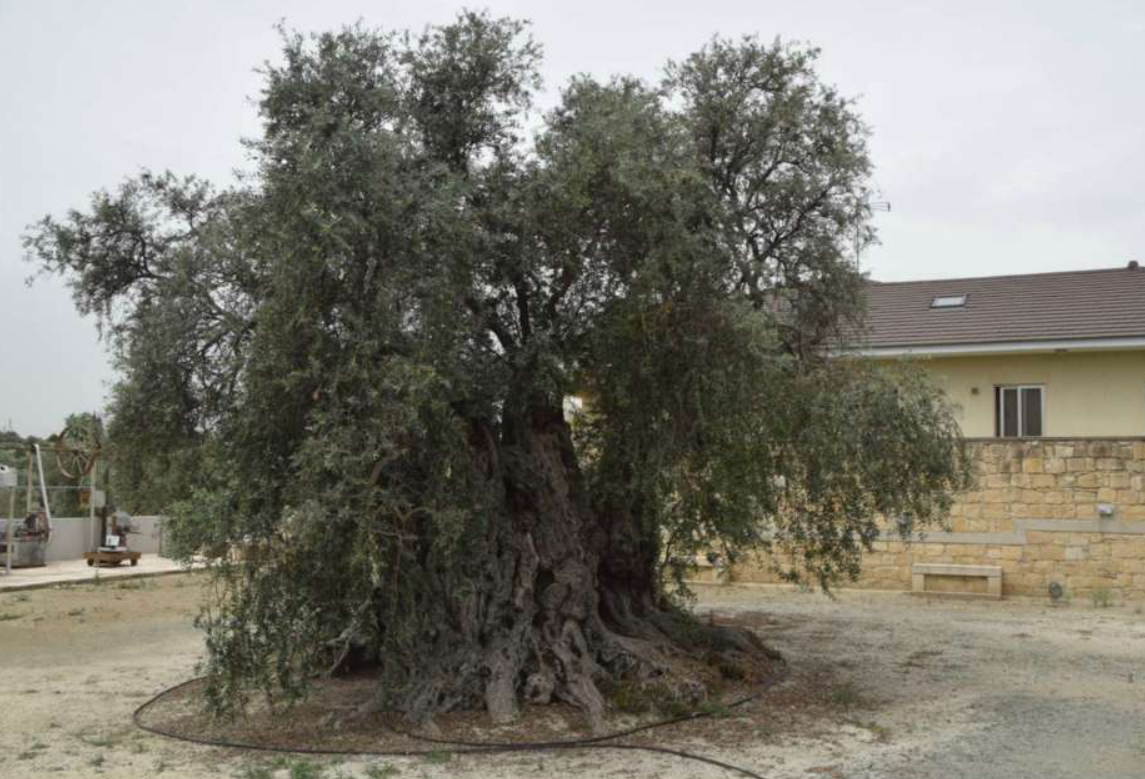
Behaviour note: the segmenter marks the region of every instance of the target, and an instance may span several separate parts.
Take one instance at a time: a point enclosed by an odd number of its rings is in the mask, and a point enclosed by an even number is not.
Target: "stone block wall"
[[[924,531],[924,538],[906,543],[888,529],[864,558],[862,578],[853,586],[895,590],[910,590],[913,562],[1001,566],[1003,595],[1045,597],[1051,582],[1059,582],[1069,596],[1087,598],[1097,591],[1106,591],[1116,600],[1145,600],[1145,439],[982,439],[969,441],[975,465],[976,486],[957,497],[947,528]],[[733,582],[777,582],[765,559],[735,567],[729,574]]]

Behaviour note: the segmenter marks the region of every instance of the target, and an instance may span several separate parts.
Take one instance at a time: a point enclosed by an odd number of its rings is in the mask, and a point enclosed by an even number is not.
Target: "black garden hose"
[[[422,750],[400,749],[378,750],[344,748],[298,747],[279,747],[187,735],[166,731],[143,722],[143,714],[161,699],[200,681],[203,677],[197,677],[163,690],[136,708],[133,714],[134,725],[145,732],[197,745],[267,752],[325,756],[343,755],[369,757],[416,757],[431,754],[494,754],[516,752],[603,749],[642,751],[667,755],[704,763],[756,779],[766,779],[749,769],[702,755],[661,746],[608,743],[614,740],[657,728],[713,716],[711,712],[694,712],[593,737],[537,742],[483,742],[436,738],[393,729],[398,735],[433,745],[438,748]],[[740,707],[758,699],[787,674],[774,674],[760,689],[727,705],[728,709]]]

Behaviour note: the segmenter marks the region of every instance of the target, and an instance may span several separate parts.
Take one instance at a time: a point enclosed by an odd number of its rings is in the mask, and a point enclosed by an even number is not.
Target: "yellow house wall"
[[[994,433],[994,389],[996,385],[1039,384],[1044,386],[1045,414],[1043,435],[1054,437],[1108,437],[1145,435],[1145,350],[1131,351],[1071,352],[1064,353],[910,358],[926,369],[958,406],[958,414],[963,433],[967,437],[992,437]]]

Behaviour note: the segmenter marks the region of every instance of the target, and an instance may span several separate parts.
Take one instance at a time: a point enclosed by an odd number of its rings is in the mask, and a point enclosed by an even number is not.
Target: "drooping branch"
[[[598,723],[612,685],[654,685],[689,704],[708,691],[688,662],[760,659],[743,636],[706,628],[669,606],[669,581],[709,548],[730,555],[781,542],[794,546],[802,571],[824,582],[851,573],[880,512],[936,520],[962,481],[953,418],[937,393],[918,379],[838,361],[820,345],[861,308],[861,279],[850,258],[853,241],[869,238],[865,131],[847,102],[817,80],[812,49],[717,39],[651,86],[633,77],[572,80],[534,138],[521,130],[538,83],[539,50],[519,22],[465,12],[455,21],[410,38],[355,26],[317,36],[285,35],[283,63],[269,65],[260,104],[265,133],[249,145],[258,163],[241,191],[215,193],[193,181],[146,176],[94,201],[90,211],[33,229],[26,246],[44,266],[69,278],[81,310],[114,311],[118,368],[112,437],[129,454],[134,493],[161,502],[178,555],[207,561],[219,594],[204,614],[211,705],[232,714],[256,692],[287,699],[304,693],[309,676],[363,657],[380,666],[377,704],[417,719],[461,707],[485,708],[497,719],[511,718],[524,702],[568,701]],[[575,392],[589,401],[573,422],[564,417],[564,401]]]

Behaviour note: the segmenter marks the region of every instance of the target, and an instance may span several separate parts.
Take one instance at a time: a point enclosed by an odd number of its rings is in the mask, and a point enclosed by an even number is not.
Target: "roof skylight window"
[[[931,308],[959,308],[965,305],[967,298],[966,294],[938,296],[933,298]]]

